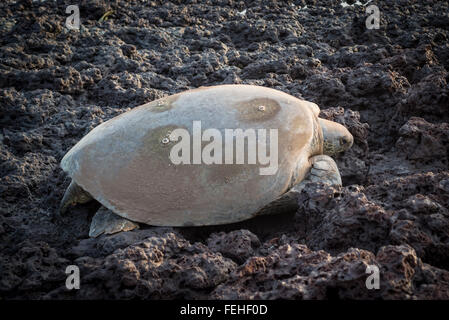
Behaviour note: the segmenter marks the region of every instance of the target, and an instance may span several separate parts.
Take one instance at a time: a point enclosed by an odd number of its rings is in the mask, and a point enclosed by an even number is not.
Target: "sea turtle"
[[[100,124],[79,141],[62,159],[61,167],[73,179],[61,201],[60,214],[65,213],[69,206],[95,199],[110,210],[100,210],[93,218],[90,230],[90,236],[133,229],[141,223],[157,226],[197,226],[227,224],[248,219],[262,213],[270,213],[294,192],[304,187],[306,181],[320,181],[331,184],[341,185],[341,178],[335,162],[330,156],[350,148],[354,138],[344,126],[318,117],[320,110],[317,105],[274,89],[248,85],[220,85],[189,90],[142,105]],[[190,138],[173,135],[176,129],[183,129],[195,137],[194,126],[199,121],[203,129],[215,128],[214,132],[205,130],[200,143],[193,142],[192,154],[187,154],[187,159],[195,158],[195,151],[204,153],[208,144],[217,139],[216,133],[226,136],[226,130],[241,129],[241,133],[248,134],[242,142],[247,151],[250,147],[249,129],[257,133],[266,133],[257,136],[257,141],[267,141],[266,150],[270,150],[270,155],[276,155],[277,170],[267,174],[261,174],[262,161],[250,163],[248,154],[246,163],[236,159],[237,149],[223,164],[199,162],[174,164],[171,149],[183,141],[190,144]],[[210,155],[218,157],[227,156],[216,149],[211,153],[209,148]],[[245,136],[234,135],[229,141],[235,142]],[[277,141],[277,149],[272,148]]]

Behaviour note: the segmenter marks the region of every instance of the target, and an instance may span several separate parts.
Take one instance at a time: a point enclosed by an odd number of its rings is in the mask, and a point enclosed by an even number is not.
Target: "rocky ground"
[[[447,1],[374,1],[381,13],[380,30],[367,30],[365,8],[350,0],[345,8],[336,0],[254,1],[216,0],[184,1],[80,1],[81,31],[68,30],[65,25],[67,1],[24,1],[0,2],[0,297],[4,299],[191,298],[222,299],[236,298],[339,299],[449,299],[449,43],[449,6]],[[345,124],[355,137],[354,147],[337,159],[344,183],[341,189],[313,183],[298,196],[299,210],[274,217],[261,217],[239,224],[206,228],[159,228],[153,227],[92,239],[88,238],[89,221],[98,207],[97,203],[77,206],[62,223],[52,218],[70,181],[58,166],[61,158],[77,141],[98,124],[143,103],[194,87],[228,83],[256,84],[274,88],[317,103],[322,109],[321,116]],[[65,287],[65,267],[72,264],[81,267],[81,290],[68,291]],[[365,285],[367,265],[377,265],[380,271],[380,290],[368,290]],[[114,11],[106,21],[98,21],[109,9]]]

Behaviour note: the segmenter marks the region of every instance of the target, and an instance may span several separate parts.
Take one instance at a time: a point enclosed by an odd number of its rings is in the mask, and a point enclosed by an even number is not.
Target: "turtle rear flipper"
[[[139,228],[138,224],[127,219],[117,215],[112,212],[104,207],[101,207],[96,213],[92,219],[92,220],[89,232],[89,237],[96,237],[102,234],[112,234],[117,233],[123,231],[130,231],[134,229]]]
[[[93,197],[79,186],[72,180],[69,186],[66,190],[63,198],[60,204],[59,211],[59,215],[63,215],[67,210],[69,206],[73,206],[77,204],[83,204],[93,200]]]

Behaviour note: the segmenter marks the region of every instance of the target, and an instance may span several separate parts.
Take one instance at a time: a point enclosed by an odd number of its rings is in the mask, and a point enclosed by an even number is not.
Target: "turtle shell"
[[[172,95],[140,106],[100,124],[79,141],[62,159],[61,166],[73,180],[102,204],[117,214],[131,220],[157,226],[187,226],[212,225],[236,222],[253,217],[260,209],[286,192],[292,184],[301,181],[310,167],[309,157],[322,153],[322,134],[317,119],[318,106],[274,89],[247,85],[223,85],[195,89]],[[201,131],[214,127],[221,133],[223,147],[226,140],[226,129],[253,129],[257,134],[259,129],[266,129],[268,149],[275,140],[269,129],[277,129],[277,170],[271,174],[261,174],[260,168],[267,167],[258,160],[251,164],[247,155],[243,164],[236,164],[235,151],[231,163],[215,164],[193,163],[193,151],[190,155],[191,163],[174,164],[170,156],[171,149],[182,140],[174,141],[173,134],[175,129],[185,129],[191,136],[190,147],[194,148],[193,126],[195,121],[201,121]],[[210,141],[201,141],[203,153]]]

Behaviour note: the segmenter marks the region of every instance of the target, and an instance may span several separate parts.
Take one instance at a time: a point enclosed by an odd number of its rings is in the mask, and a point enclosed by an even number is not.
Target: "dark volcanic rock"
[[[78,290],[74,293],[70,292],[64,287],[59,288],[47,294],[45,298],[49,299],[59,297],[82,299],[88,299],[94,296],[105,299],[127,299],[138,298],[142,299],[183,298],[191,299],[201,297],[201,292],[212,289],[227,279],[229,273],[236,269],[236,264],[219,253],[212,252],[205,246],[199,243],[193,245],[178,235],[169,231],[163,232],[157,232],[151,237],[148,233],[146,238],[124,248],[115,250],[114,253],[96,259],[88,256],[81,256],[73,262],[78,265],[83,276],[83,290]],[[123,242],[122,243],[114,245],[118,247],[123,246]]]
[[[351,247],[361,248],[376,252],[379,247],[385,244],[391,225],[391,214],[385,211],[383,207],[373,201],[370,201],[364,193],[364,187],[354,185],[339,189],[322,184],[313,183],[308,185],[299,198],[300,207],[297,214],[305,218],[307,232],[306,243],[313,249],[318,250],[323,249],[329,252],[341,252]]]
[[[0,269],[0,293],[3,295],[13,292],[24,298],[33,299],[39,298],[55,285],[65,282],[66,277],[64,273],[65,269],[68,264],[68,260],[59,256],[54,248],[49,247],[48,243],[42,242],[31,243],[28,240],[17,245],[17,251],[14,252],[10,251],[7,257],[2,257],[2,266]]]
[[[232,259],[239,263],[242,263],[246,261],[246,259],[254,255],[255,250],[254,249],[260,246],[260,241],[256,235],[247,230],[239,230],[227,233],[221,232],[212,234],[207,240],[208,247],[213,251],[219,252],[223,254],[223,255]]]
[[[449,165],[449,124],[445,123],[437,124],[430,123],[421,118],[413,117],[405,124],[400,128],[399,133],[400,138],[396,141],[396,146],[408,159],[420,161],[429,161],[433,160],[442,163],[447,168]]]
[[[228,282],[220,285],[212,292],[212,297],[219,299],[346,299],[396,299],[400,298],[419,299],[428,298],[447,299],[449,295],[449,272],[422,263],[411,247],[405,245],[401,246],[387,246],[380,248],[377,255],[361,249],[350,248],[345,252],[335,256],[330,255],[324,251],[312,251],[303,245],[295,244],[284,244],[272,250],[268,256],[262,257],[254,257],[233,272]],[[368,290],[366,286],[367,275],[366,270],[368,265],[375,266],[379,269],[381,279],[379,289]],[[425,285],[420,281],[425,281]]]

